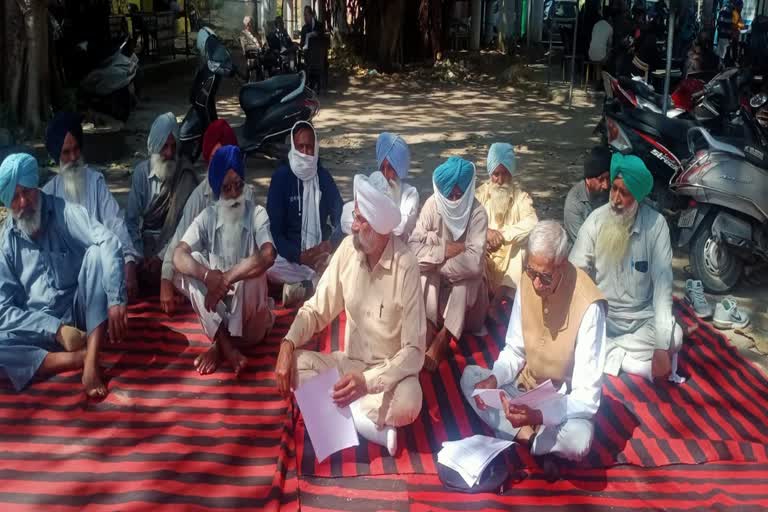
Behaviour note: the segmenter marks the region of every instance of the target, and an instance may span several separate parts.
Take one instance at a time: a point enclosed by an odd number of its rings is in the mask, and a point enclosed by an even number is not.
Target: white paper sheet
[[[500,394],[504,394],[511,405],[525,405],[534,409],[551,400],[562,397],[549,379],[535,388],[514,398],[510,398],[510,395],[502,389],[476,389],[471,396],[480,396],[483,401],[487,406],[499,409],[502,409]]]
[[[306,382],[298,389],[294,393],[317,458],[320,463],[333,453],[348,447],[360,445],[349,406],[340,409],[333,402],[331,397],[334,385],[338,382],[340,375],[335,367]]]
[[[438,454],[438,462],[457,471],[470,488],[476,484],[484,470],[498,454],[513,444],[512,441],[481,435],[475,435],[458,441],[443,442],[443,447]]]

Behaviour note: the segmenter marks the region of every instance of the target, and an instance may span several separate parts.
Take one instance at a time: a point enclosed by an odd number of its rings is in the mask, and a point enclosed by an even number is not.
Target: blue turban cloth
[[[169,135],[173,135],[177,142],[179,138],[179,128],[174,113],[168,112],[157,117],[153,123],[148,136],[147,145],[149,154],[159,154],[166,142]]]
[[[475,170],[473,164],[468,161],[456,156],[452,156],[442,164],[435,169],[433,176],[434,183],[440,192],[445,198],[449,197],[454,187],[458,185],[463,194],[471,184],[474,177]]]
[[[382,163],[386,159],[395,170],[399,178],[403,179],[407,176],[410,166],[410,151],[408,146],[402,137],[388,132],[383,132],[378,137],[376,146],[377,170],[381,170]]]
[[[220,195],[222,185],[225,177],[229,170],[234,170],[244,180],[244,163],[242,154],[239,147],[231,145],[219,148],[213,156],[209,165],[208,176],[208,180],[215,199],[218,200]]]
[[[511,175],[514,175],[516,171],[516,158],[512,144],[504,143],[493,143],[489,150],[487,158],[487,171],[490,176],[495,171],[499,164],[503,165]]]
[[[5,206],[10,208],[15,192],[17,184],[27,188],[37,188],[39,181],[38,165],[36,160],[30,155],[23,153],[17,153],[7,156],[0,166],[0,200]]]
[[[65,138],[68,133],[73,135],[82,150],[83,144],[83,131],[81,123],[82,118],[79,113],[65,112],[58,112],[48,125],[46,132],[46,148],[50,156],[58,166]]]
[[[653,177],[642,160],[638,157],[633,155],[626,156],[619,153],[614,153],[611,159],[610,176],[612,183],[620,173],[627,188],[637,202],[641,202],[651,191],[653,187]]]

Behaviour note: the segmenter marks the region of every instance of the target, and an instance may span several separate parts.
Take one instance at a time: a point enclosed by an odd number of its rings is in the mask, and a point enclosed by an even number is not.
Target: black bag
[[[505,454],[506,450],[495,457],[491,463],[486,468],[482,474],[477,484],[472,487],[467,486],[466,482],[459,473],[452,469],[439,463],[437,464],[439,478],[443,485],[448,489],[453,491],[472,494],[479,493],[498,493],[503,489],[503,485],[510,476],[509,463]]]

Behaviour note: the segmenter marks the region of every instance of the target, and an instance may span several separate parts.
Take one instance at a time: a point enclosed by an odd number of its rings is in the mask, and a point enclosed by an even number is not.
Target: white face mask
[[[319,149],[317,141],[317,135],[312,127],[314,137],[315,145],[314,155],[307,155],[301,152],[295,147],[294,138],[294,134],[297,126],[305,125],[311,127],[308,123],[297,123],[291,131],[291,148],[288,154],[289,165],[294,174],[302,181],[306,181],[315,177],[317,173],[319,154]]]

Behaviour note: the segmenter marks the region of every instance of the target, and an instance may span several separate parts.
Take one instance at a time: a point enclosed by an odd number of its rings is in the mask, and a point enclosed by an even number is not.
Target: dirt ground
[[[411,182],[420,192],[422,201],[432,193],[431,174],[435,167],[449,156],[459,155],[476,163],[479,180],[486,178],[485,154],[491,142],[502,141],[514,143],[519,160],[518,180],[532,196],[540,218],[561,219],[564,199],[571,185],[580,178],[584,156],[597,141],[591,133],[599,118],[601,101],[597,97],[577,89],[572,108],[567,107],[567,87],[559,81],[553,84],[546,96],[491,80],[450,84],[417,78],[376,76],[352,77],[333,74],[329,89],[320,96],[321,109],[315,123],[320,139],[320,159],[333,175],[345,199],[351,198],[352,175],[361,172],[368,173],[375,169],[375,140],[381,130],[400,133],[409,144],[412,153]],[[187,98],[196,62],[176,63],[172,72],[158,74],[144,89],[145,100],[120,134],[94,134],[88,136],[85,153],[90,162],[105,168],[109,183],[121,205],[126,203],[131,166],[146,156],[146,134],[155,115],[171,110],[181,120],[188,108]],[[218,114],[235,126],[244,122],[237,97],[239,85],[235,80],[225,80],[218,95]],[[249,157],[248,178],[255,186],[260,197],[265,199],[270,177],[278,161],[262,157]],[[765,311],[768,295],[765,287],[741,285],[733,295],[748,311]],[[733,335],[732,339],[746,357],[768,372],[768,358],[759,354],[747,338]],[[687,255],[677,252],[674,262],[677,294],[685,287]],[[536,73],[537,80],[546,80],[540,68]],[[552,73],[559,79],[559,69]],[[198,163],[201,176],[204,170]]]

